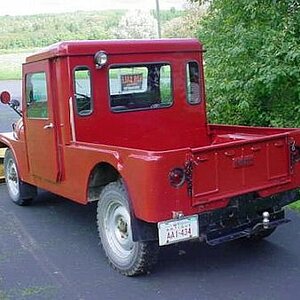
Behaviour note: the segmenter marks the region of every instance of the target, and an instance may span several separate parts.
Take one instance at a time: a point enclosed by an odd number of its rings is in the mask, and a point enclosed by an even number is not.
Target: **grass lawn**
[[[38,50],[39,49],[33,48],[35,49],[22,49],[9,52],[4,50],[0,50],[0,80],[14,80],[21,79],[22,65],[25,61],[25,58]]]
[[[289,205],[289,207],[299,212],[300,212],[300,200],[298,201],[293,203]]]

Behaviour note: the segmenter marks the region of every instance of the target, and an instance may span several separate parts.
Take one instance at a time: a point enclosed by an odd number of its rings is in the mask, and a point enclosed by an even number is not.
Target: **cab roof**
[[[187,52],[202,51],[202,46],[197,39],[160,39],[158,40],[152,39],[150,40],[99,40],[77,41],[65,41],[54,44],[26,58],[26,63],[34,62],[57,57],[85,55],[93,55],[99,51],[104,51],[109,54],[131,54],[140,53],[175,52]]]

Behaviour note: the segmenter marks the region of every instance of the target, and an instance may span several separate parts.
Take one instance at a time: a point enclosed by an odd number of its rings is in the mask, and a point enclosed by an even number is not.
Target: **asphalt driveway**
[[[31,207],[19,207],[9,201],[5,184],[0,186],[0,299],[125,299],[274,299],[300,299],[300,216],[290,210],[288,216],[293,222],[283,226],[265,241],[254,244],[242,242],[233,242],[214,247],[194,242],[161,248],[158,265],[150,275],[134,278],[127,278],[119,274],[108,266],[98,241],[95,218],[95,205],[81,206],[47,192],[40,192],[38,197]]]

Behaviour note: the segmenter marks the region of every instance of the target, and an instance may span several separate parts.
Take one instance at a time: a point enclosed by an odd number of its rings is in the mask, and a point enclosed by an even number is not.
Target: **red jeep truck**
[[[159,247],[188,240],[198,239],[212,245],[239,238],[260,239],[270,235],[278,225],[288,222],[285,218],[283,207],[299,199],[297,189],[300,185],[300,130],[218,125],[208,124],[206,116],[202,45],[196,39],[175,39],[171,40],[99,41],[75,41],[59,43],[27,58],[23,66],[22,110],[18,109],[19,101],[11,100],[8,92],[1,93],[1,101],[15,109],[23,117],[13,125],[13,132],[0,134],[0,148],[7,148],[4,161],[6,181],[10,197],[17,205],[29,205],[37,193],[37,187],[47,190],[82,204],[98,201],[97,212],[97,223],[102,246],[111,265],[121,273],[130,276],[147,272],[156,261]]]

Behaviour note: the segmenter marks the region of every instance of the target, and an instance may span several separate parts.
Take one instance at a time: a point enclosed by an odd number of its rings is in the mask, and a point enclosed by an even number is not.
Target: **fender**
[[[27,162],[26,149],[23,149],[24,145],[23,141],[17,140],[14,137],[13,132],[8,132],[10,133],[1,133],[0,136],[0,149],[3,148],[9,148],[12,152],[16,161],[18,167],[19,175],[20,179],[24,181],[25,176],[26,178],[26,173],[28,173],[28,166]],[[22,160],[22,155],[24,156]]]

